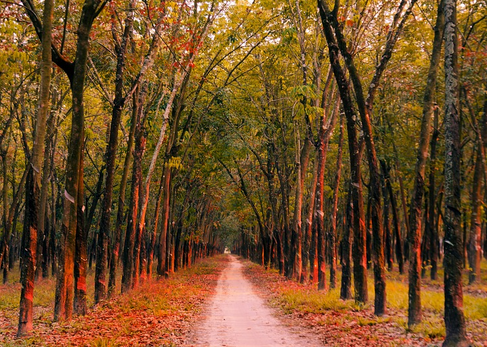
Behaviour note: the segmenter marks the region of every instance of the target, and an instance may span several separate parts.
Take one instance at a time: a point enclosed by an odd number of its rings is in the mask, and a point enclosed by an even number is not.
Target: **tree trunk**
[[[324,218],[324,178],[327,153],[329,145],[329,141],[335,126],[339,108],[339,103],[335,103],[335,107],[331,111],[328,118],[326,116],[328,112],[324,111],[321,115],[320,120],[320,124],[317,147],[318,155],[318,176],[316,196],[316,212],[315,216],[316,220],[317,238],[318,264],[318,289],[326,290],[326,238]],[[331,80],[331,69],[323,92],[323,103],[328,99],[333,101],[333,91],[330,90]],[[325,109],[325,105],[321,106]]]
[[[482,248],[481,207],[482,178],[484,166],[483,164],[484,156],[483,139],[487,134],[487,100],[484,104],[484,113],[482,119],[482,129],[477,129],[478,135],[476,159],[474,171],[471,202],[472,204],[472,210],[470,230],[469,241],[469,250],[468,254],[469,266],[469,285],[480,280],[480,266],[482,255]]]
[[[369,194],[371,199],[371,214],[373,234],[374,262],[375,314],[379,316],[385,314],[386,304],[386,288],[384,262],[383,231],[381,210],[381,190],[380,175],[371,121],[374,98],[378,88],[381,77],[391,57],[395,45],[403,29],[405,22],[411,13],[416,0],[411,1],[407,9],[403,12],[406,2],[402,1],[397,8],[379,63],[376,68],[368,89],[367,99],[365,98],[360,77],[354,63],[353,57],[349,50],[343,34],[342,29],[337,17],[338,7],[331,13],[325,1],[319,0],[320,11],[323,22],[328,21],[327,25],[332,27],[329,31],[329,35],[334,35],[335,44],[343,57],[354,88],[357,106],[362,124],[363,135],[366,147],[369,166],[370,186]],[[328,45],[330,46],[330,41],[327,36]]]
[[[61,196],[59,192],[58,185],[53,178],[51,188],[52,193],[51,210],[50,242],[49,251],[50,251],[51,269],[52,276],[57,276],[58,264],[59,254],[58,250],[59,242],[56,242],[57,226],[56,211],[58,206],[61,206]],[[54,167],[54,150],[51,154],[51,167]],[[56,135],[54,143],[58,142],[57,141],[57,137]]]
[[[292,245],[295,259],[293,263],[294,265],[293,273],[298,280],[301,278],[302,268],[302,213],[303,195],[304,181],[302,177],[302,170],[307,170],[301,166],[302,161],[301,154],[301,141],[300,134],[297,122],[295,122],[295,134],[296,144],[295,155],[296,177],[295,205],[293,227],[293,238],[295,241]]]
[[[100,227],[98,235],[96,251],[95,292],[95,304],[104,299],[106,295],[106,265],[107,259],[108,239],[110,230],[112,199],[116,154],[118,146],[118,135],[122,113],[126,99],[123,94],[124,83],[125,61],[129,38],[132,33],[133,11],[136,3],[132,0],[129,4],[130,9],[125,20],[125,26],[122,40],[120,44],[115,39],[115,50],[117,54],[117,63],[115,79],[115,93],[112,111],[112,117],[108,142],[105,156],[107,171],[100,223]],[[118,259],[111,259],[117,263]],[[113,27],[111,31],[115,32]]]
[[[325,168],[327,145],[329,144],[320,137],[318,151],[318,178],[316,198],[317,199],[315,215],[316,225],[316,238],[317,246],[318,268],[318,290],[326,290],[326,267],[325,244],[324,205],[324,172]]]
[[[141,203],[139,217],[137,224],[137,235],[135,246],[135,273],[134,282],[137,286],[139,266],[138,268],[140,253],[140,246],[139,242],[141,242],[144,228],[150,192],[150,186],[156,163],[164,140],[169,118],[176,95],[186,75],[185,71],[178,81],[174,85],[168,101],[166,105],[162,120],[162,124],[159,135],[159,138],[153,153],[147,175],[141,189]],[[162,101],[162,96],[159,103]],[[157,108],[159,110],[159,104]]]
[[[50,108],[50,92],[52,59],[51,48],[52,22],[54,4],[53,0],[45,0],[44,5],[43,18],[41,76],[39,106],[37,116],[35,136],[32,151],[32,156],[28,169],[26,188],[26,202],[24,227],[22,239],[21,254],[21,278],[20,280],[22,287],[20,299],[19,322],[17,336],[22,336],[27,334],[33,329],[33,302],[38,230],[40,190],[42,173],[41,170],[43,164],[45,144],[47,118]]]
[[[407,202],[403,180],[402,173],[400,169],[400,164],[397,149],[393,142],[394,157],[395,161],[395,166],[396,174],[398,177],[399,186],[400,190],[401,204],[404,217],[403,222],[404,220],[405,232],[399,237],[403,240],[401,247],[402,247],[401,251],[403,254],[403,261],[406,261],[409,257],[409,247],[408,240],[409,230],[410,230],[407,206]]]
[[[38,266],[42,272],[42,278],[48,278],[49,246],[49,233],[48,202],[49,178],[52,178],[52,172],[54,169],[51,165],[52,152],[55,147],[54,138],[55,124],[56,118],[53,113],[49,118],[47,126],[48,136],[46,140],[46,147],[43,166],[42,181],[39,206],[38,233],[38,241],[40,248],[38,244],[38,262],[42,266]]]
[[[0,266],[7,266],[4,264],[8,264],[9,243],[11,228],[8,228],[7,219],[8,214],[7,210],[8,202],[8,173],[7,166],[8,168],[7,159],[7,155],[6,151],[2,151],[1,155],[2,161],[2,177],[3,181],[2,192],[2,205],[3,214],[2,219],[3,229],[2,242],[0,245]]]
[[[330,288],[335,288],[337,279],[337,244],[337,215],[338,211],[339,189],[341,177],[342,159],[343,135],[344,120],[342,117],[340,124],[340,131],[338,149],[336,169],[336,173],[334,185],[333,200],[332,212],[330,224],[330,246],[331,252],[330,277]],[[350,248],[348,244],[349,250]]]
[[[356,116],[351,97],[350,85],[340,64],[339,57],[339,49],[330,24],[327,17],[329,14],[326,4],[321,0],[319,0],[319,5],[320,13],[328,46],[331,64],[339,90],[346,119],[350,157],[352,194],[354,239],[353,250],[355,294],[355,298],[357,302],[365,303],[368,301],[367,278],[366,232],[364,217],[361,172],[360,161],[361,163],[360,147],[358,142],[356,124]]]
[[[469,346],[466,334],[466,328],[463,310],[462,261],[461,208],[461,188],[460,184],[461,176],[461,165],[460,128],[458,88],[458,40],[457,33],[456,0],[444,0],[445,29],[444,33],[445,41],[445,166],[445,203],[444,226],[445,237],[444,242],[444,278],[445,310],[444,315],[446,330],[446,336],[443,346]]]
[[[303,283],[308,281],[313,274],[314,268],[314,250],[312,246],[313,232],[314,225],[313,220],[314,208],[316,200],[316,194],[318,175],[318,164],[315,159],[315,165],[313,171],[313,178],[309,196],[309,203],[307,216],[306,223],[306,233],[303,258],[303,264],[302,268],[303,270],[301,282]]]
[[[387,190],[386,194],[388,194],[390,199],[391,207],[393,214],[393,220],[395,236],[395,247],[396,259],[398,263],[399,272],[402,274],[404,273],[404,265],[403,246],[402,237],[399,219],[399,215],[395,197],[393,191],[389,173],[391,168],[387,168],[386,184]]]
[[[431,122],[433,110],[434,90],[435,92],[437,74],[441,52],[441,44],[443,35],[444,17],[443,6],[439,4],[435,30],[435,34],[433,44],[433,50],[428,74],[427,85],[424,96],[423,103],[423,116],[421,126],[420,143],[418,149],[417,159],[415,172],[416,172],[411,200],[409,222],[410,228],[408,237],[410,261],[409,270],[409,286],[408,325],[411,326],[417,324],[422,321],[421,300],[421,279],[420,275],[421,267],[421,218],[422,200],[424,192],[424,180],[430,135]]]
[[[351,299],[352,297],[351,289],[352,277],[352,248],[353,226],[353,222],[354,218],[353,213],[354,209],[352,205],[352,195],[351,193],[353,188],[350,183],[349,190],[347,199],[346,210],[346,221],[344,225],[344,230],[342,242],[342,273],[340,294],[340,298],[344,300]]]
[[[138,101],[140,88],[137,88],[133,96],[132,120],[124,163],[124,167],[120,187],[120,191],[118,200],[117,215],[114,233],[114,239],[111,256],[112,260],[109,266],[109,276],[108,295],[110,296],[115,293],[116,283],[116,278],[118,263],[120,259],[119,255],[122,232],[122,228],[125,205],[125,197],[129,171],[132,160],[132,149],[137,125]]]
[[[163,191],[164,169],[163,170],[163,174],[160,180],[159,187],[156,200],[156,204],[154,212],[154,222],[152,227],[153,231],[150,235],[149,245],[148,248],[147,275],[148,279],[151,280],[152,278],[152,274],[153,260],[156,247],[156,241],[158,237],[159,222],[161,214],[161,204],[163,195]],[[163,237],[160,234],[159,237]]]
[[[33,177],[33,168],[28,168],[26,188],[26,217],[24,223],[24,229],[22,234],[21,253],[21,284],[22,284],[20,305],[19,322],[17,336],[23,336],[29,333],[33,327],[33,302],[36,252],[37,230],[33,228],[37,226],[38,205],[34,201],[39,192]]]
[[[434,126],[431,141],[430,166],[429,181],[429,201],[430,205],[429,212],[429,223],[431,232],[430,247],[431,255],[430,253],[431,270],[431,274],[430,276],[432,280],[437,280],[437,269],[439,241],[438,232],[438,226],[436,220],[436,208],[435,210],[436,200],[435,173],[436,169],[436,147],[439,134],[438,127],[438,108],[436,108],[434,112]]]
[[[12,267],[9,265],[12,252],[11,251],[10,243],[12,235],[12,230],[15,230],[15,220],[19,212],[19,206],[21,202],[21,197],[24,192],[24,188],[26,188],[26,183],[28,174],[28,170],[25,170],[15,194],[8,210],[5,207],[4,212],[3,231],[2,241],[0,245],[0,265],[4,265],[4,270],[8,271]],[[8,190],[7,169],[6,156],[2,154],[3,168],[3,179],[4,183],[3,192],[3,201],[4,207],[8,206]]]
[[[159,154],[166,136],[166,131],[169,121],[170,115],[173,109],[173,105],[176,99],[177,94],[180,89],[184,90],[187,85],[191,71],[191,66],[192,65],[198,50],[194,50],[189,57],[188,65],[183,69],[179,79],[175,76],[172,90],[167,101],[162,119],[162,123],[159,134],[159,137],[153,152],[151,160],[141,191],[141,201],[139,217],[137,228],[138,229],[137,233],[141,235],[145,226],[145,222],[149,198],[150,192],[150,188],[152,177]],[[207,34],[209,26],[214,18],[209,15],[196,45],[202,44]],[[139,248],[136,243],[135,252],[136,250],[136,265],[138,261],[138,257],[140,257]],[[154,47],[159,44],[159,41],[153,41]],[[159,110],[159,105],[162,100],[162,96],[156,109]],[[136,271],[138,271],[137,266],[136,267]]]
[[[389,197],[386,190],[385,174],[383,170],[382,176],[383,176],[382,188],[384,205],[383,206],[383,216],[385,243],[385,258],[387,262],[388,271],[392,271],[393,267],[393,248],[391,231],[390,212],[390,206],[389,201],[390,203]]]
[[[85,209],[84,204],[84,184],[83,180],[84,150],[81,152],[80,165],[79,185],[78,200],[78,212],[76,240],[75,260],[74,267],[75,284],[74,303],[74,313],[80,315],[85,315],[87,312],[87,289],[86,285],[87,265],[87,235],[84,223],[85,218],[84,213]]]
[[[140,92],[137,108],[137,117],[133,120],[137,123],[132,174],[131,196],[129,208],[129,213],[125,241],[123,261],[122,293],[126,292],[134,287],[134,274],[135,262],[139,260],[135,258],[138,254],[135,250],[136,244],[137,224],[139,200],[140,186],[142,178],[142,158],[145,151],[146,140],[145,135],[145,130],[142,123],[143,104],[145,99],[146,89],[145,85]]]
[[[54,316],[55,320],[70,319],[73,311],[74,277],[74,259],[77,222],[77,202],[79,187],[80,163],[83,139],[84,119],[84,104],[83,100],[84,90],[84,81],[86,75],[90,33],[94,19],[98,15],[105,4],[95,0],[86,0],[83,7],[77,32],[78,34],[75,63],[71,81],[72,99],[72,115],[71,132],[68,150],[68,157],[66,165],[66,179],[64,195],[62,228],[63,240],[61,247],[61,259],[56,288],[55,309]]]
[[[469,278],[469,284],[475,283],[477,279],[480,279],[481,242],[481,211],[480,200],[482,184],[481,181],[481,177],[483,169],[482,160],[482,146],[481,141],[478,141],[476,155],[472,188],[471,203],[472,208],[468,247]]]

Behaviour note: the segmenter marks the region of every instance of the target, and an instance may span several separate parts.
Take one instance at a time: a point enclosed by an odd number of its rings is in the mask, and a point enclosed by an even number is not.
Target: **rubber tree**
[[[426,86],[423,99],[423,111],[415,171],[414,185],[411,197],[409,217],[409,232],[408,239],[410,264],[409,265],[408,314],[408,326],[420,323],[422,319],[421,300],[421,247],[422,221],[421,214],[425,180],[426,166],[429,150],[431,127],[434,109],[434,99],[438,69],[440,61],[444,26],[444,16],[442,4],[439,4],[434,34],[433,46]]]
[[[100,225],[97,243],[97,257],[95,277],[95,303],[97,303],[105,298],[106,294],[106,268],[108,245],[108,238],[110,229],[112,200],[115,171],[115,163],[118,144],[118,136],[122,114],[126,101],[131,97],[153,64],[160,45],[165,11],[161,10],[154,29],[150,46],[144,58],[140,71],[132,83],[128,91],[124,93],[126,55],[132,34],[133,24],[133,11],[136,3],[132,0],[128,3],[130,9],[125,20],[125,25],[121,41],[118,37],[115,28],[112,28],[115,44],[115,51],[117,54],[117,62],[115,82],[115,86],[109,137],[105,156],[107,171],[105,183],[105,188]],[[115,260],[117,263],[118,253],[118,248]],[[119,239],[118,234],[114,238]]]
[[[83,148],[84,120],[84,92],[91,28],[95,19],[107,3],[95,0],[86,0],[83,6],[77,32],[78,34],[76,49],[76,54],[71,81],[72,103],[71,133],[68,148],[68,157],[66,165],[66,177],[63,203],[62,232],[62,238],[59,268],[56,286],[55,309],[54,315],[56,320],[70,319],[73,312],[74,286],[74,267],[75,245],[77,225],[79,183],[81,170],[81,157]]]
[[[324,25],[328,44],[332,44],[337,46],[347,68],[354,89],[356,106],[361,120],[364,139],[369,167],[370,183],[369,193],[371,200],[371,214],[373,238],[374,260],[374,275],[375,301],[374,310],[376,315],[384,315],[386,307],[386,288],[384,262],[384,251],[381,198],[381,180],[371,120],[374,101],[379,85],[382,76],[392,55],[393,50],[401,34],[406,21],[411,13],[416,0],[409,1],[404,0],[399,3],[392,21],[380,59],[368,88],[366,97],[362,85],[361,78],[355,65],[355,61],[344,36],[342,27],[338,20],[338,13],[341,1],[336,0],[331,12],[325,0],[318,0],[318,5],[320,9],[320,16]],[[342,103],[344,97],[343,92],[349,92],[343,87],[341,91]],[[344,77],[335,75],[336,80]],[[353,112],[348,113],[353,117]]]
[[[44,5],[42,24],[43,27],[41,39],[42,58],[41,63],[41,75],[39,103],[36,122],[36,128],[30,161],[28,168],[26,187],[26,205],[25,212],[24,229],[22,237],[21,256],[21,281],[22,287],[20,301],[19,322],[17,336],[23,336],[32,330],[33,326],[33,303],[36,260],[40,192],[45,143],[47,119],[50,109],[50,94],[52,59],[51,46],[52,27],[54,0],[45,0]]]
[[[329,13],[327,5],[321,1],[318,3],[324,31],[328,46],[330,62],[337,84],[346,119],[346,123],[348,138],[350,162],[351,182],[350,184],[351,190],[352,221],[354,233],[353,252],[353,263],[355,298],[357,302],[365,303],[368,301],[367,278],[367,263],[365,247],[366,243],[365,217],[364,212],[361,173],[361,154],[358,137],[356,119],[356,113],[351,96],[351,87],[339,58],[339,48],[330,23],[327,17]]]
[[[190,52],[186,62],[180,62],[181,68],[181,72],[175,74],[174,83],[162,116],[162,124],[159,133],[159,137],[153,152],[148,170],[141,191],[141,200],[137,230],[135,249],[134,285],[137,286],[138,282],[140,265],[139,262],[141,244],[136,240],[141,240],[145,226],[146,216],[150,193],[150,188],[153,174],[156,166],[157,160],[166,136],[166,131],[172,110],[176,97],[182,86],[186,85],[187,77],[191,72],[191,68],[199,50],[195,49]],[[212,1],[206,20],[197,35],[194,35],[192,44],[196,47],[201,46],[205,39],[209,29],[219,11],[214,9],[216,3]],[[146,272],[146,266],[142,270]],[[195,10],[195,15],[198,13]]]
[[[445,116],[444,120],[445,132],[445,166],[444,170],[445,180],[444,186],[445,192],[444,227],[444,283],[445,305],[444,317],[446,329],[446,335],[443,346],[469,346],[466,334],[466,327],[463,309],[463,287],[462,282],[463,254],[461,222],[461,163],[459,99],[458,72],[458,43],[457,20],[457,0],[444,0],[445,29],[444,36],[445,51],[444,55],[445,81]]]
[[[51,41],[52,61],[62,69],[69,79],[72,97],[71,131],[68,148],[68,158],[66,164],[65,188],[63,198],[62,237],[60,250],[59,269],[57,275],[56,291],[54,313],[54,320],[70,319],[73,311],[74,287],[74,267],[75,245],[77,225],[79,180],[80,176],[81,156],[84,128],[84,85],[86,74],[91,30],[94,21],[106,5],[106,1],[86,0],[83,4],[78,24],[75,55],[73,62],[69,61],[62,53],[64,45],[66,30],[63,36],[60,49]],[[22,0],[23,5],[33,25],[38,37],[42,40],[44,29],[43,24],[39,18],[34,2],[30,0]],[[68,13],[68,8],[66,8],[66,16]]]
[[[472,188],[471,201],[472,211],[470,228],[468,249],[469,273],[469,285],[480,280],[480,266],[482,254],[481,245],[482,236],[481,221],[481,199],[482,177],[484,167],[483,163],[485,156],[483,142],[484,137],[487,136],[487,100],[484,104],[481,129],[480,130],[474,117],[472,117],[476,126],[477,136],[477,146],[475,162],[474,173]]]

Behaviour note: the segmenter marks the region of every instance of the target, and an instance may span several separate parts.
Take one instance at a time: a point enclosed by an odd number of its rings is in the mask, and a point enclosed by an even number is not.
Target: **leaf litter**
[[[87,315],[76,317],[69,321],[60,323],[52,321],[52,308],[35,307],[34,326],[32,334],[28,338],[19,339],[15,337],[17,326],[18,310],[3,310],[0,315],[0,346],[170,346],[182,345],[198,313],[214,291],[219,275],[227,260],[223,257],[215,257],[200,262],[190,269],[180,271],[166,279],[158,280],[154,279],[125,294],[118,295],[91,308]]]
[[[373,314],[373,305],[369,304],[362,306],[355,304],[353,300],[343,300],[339,299],[333,303],[323,304],[321,308],[309,298],[324,297],[328,295],[327,291],[318,291],[313,284],[301,284],[282,276],[275,270],[266,270],[261,266],[246,261],[246,266],[244,272],[265,299],[273,306],[278,308],[286,321],[288,325],[299,326],[304,334],[316,334],[325,346],[426,346],[441,346],[444,339],[444,326],[441,313],[424,310],[423,315],[424,324],[431,329],[407,329],[407,311],[394,308],[389,308],[386,315],[378,317]],[[473,346],[487,347],[487,318],[467,320],[467,334]],[[299,299],[294,297],[295,293],[300,293]],[[486,293],[481,290],[481,297]],[[368,300],[373,301],[373,297]]]

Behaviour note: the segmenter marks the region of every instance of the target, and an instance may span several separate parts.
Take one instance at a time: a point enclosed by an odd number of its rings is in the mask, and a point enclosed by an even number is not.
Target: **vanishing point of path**
[[[265,303],[256,293],[250,282],[244,276],[242,270],[243,266],[234,256],[230,256],[230,261],[219,278],[215,294],[206,313],[206,318],[196,329],[193,346],[244,347],[300,346],[307,347],[323,345],[312,336],[306,336],[300,333],[298,329],[285,326]]]

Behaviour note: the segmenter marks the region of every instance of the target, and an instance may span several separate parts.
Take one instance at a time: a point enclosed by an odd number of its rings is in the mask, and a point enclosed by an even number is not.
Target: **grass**
[[[54,301],[55,292],[54,288],[55,284],[55,279],[43,279],[36,282],[35,286],[34,299],[34,306],[49,307]],[[21,288],[20,283],[11,283],[9,280],[9,283],[0,287],[0,310],[8,310],[18,308],[19,304],[20,296],[20,290]],[[18,269],[16,268],[15,272],[18,272]]]
[[[20,278],[19,266],[15,266],[13,270],[9,274],[8,284],[0,285],[0,311],[18,309],[20,297],[21,286],[19,282]],[[49,308],[54,306],[55,290],[55,285],[56,281],[54,277],[44,279],[43,278],[36,280],[34,290],[34,307],[40,307]],[[87,305],[91,307],[94,303],[94,268],[87,271]],[[117,278],[121,279],[121,268],[120,273]],[[117,292],[120,292],[120,284],[117,290]]]
[[[327,295],[324,295],[320,292],[306,288],[302,290],[288,289],[283,290],[280,297],[281,298],[280,303],[285,310],[289,312],[297,309],[298,310],[309,313],[322,313],[326,310],[334,310],[336,311],[350,309],[355,309],[353,301],[344,301],[339,299],[339,289],[330,290]]]
[[[485,296],[487,295],[487,279],[472,286],[464,285],[464,311],[466,319],[487,319],[487,301]],[[428,279],[423,281],[421,292],[422,309],[427,312],[433,312],[437,314],[443,314],[444,304],[443,283],[439,280],[432,281]],[[396,279],[391,280],[389,277],[387,284],[387,299],[389,307],[401,310],[408,310],[408,286],[407,282]],[[484,268],[487,263],[487,261],[483,261]],[[483,270],[487,273],[487,267]],[[374,288],[370,288],[372,294]]]

